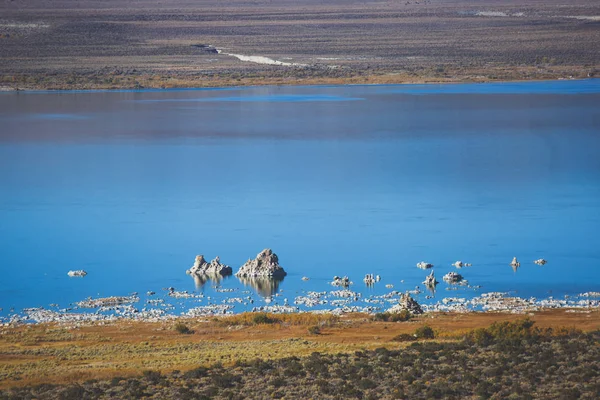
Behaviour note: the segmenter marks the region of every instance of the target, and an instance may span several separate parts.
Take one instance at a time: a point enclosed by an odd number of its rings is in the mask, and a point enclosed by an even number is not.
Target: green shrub
[[[415,330],[415,335],[417,339],[434,339],[435,335],[435,334],[432,328],[427,325],[425,325],[420,327]]]

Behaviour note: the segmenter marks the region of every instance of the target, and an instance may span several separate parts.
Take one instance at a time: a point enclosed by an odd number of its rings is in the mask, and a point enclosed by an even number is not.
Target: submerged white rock
[[[88,273],[84,270],[72,270],[68,271],[68,276],[71,277],[85,277],[87,274]]]

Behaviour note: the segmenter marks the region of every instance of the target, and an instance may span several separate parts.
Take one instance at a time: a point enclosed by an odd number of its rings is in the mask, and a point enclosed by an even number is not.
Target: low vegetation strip
[[[479,398],[510,399],[596,399],[600,390],[600,330],[587,333],[573,328],[538,328],[531,319],[493,323],[490,327],[470,331],[459,340],[448,342],[437,342],[423,338],[407,347],[392,349],[385,348],[347,353],[325,354],[318,352],[302,357],[290,357],[274,360],[257,358],[249,361],[239,361],[227,366],[217,362],[209,367],[202,366],[183,372],[175,370],[169,373],[147,370],[136,376],[127,378],[118,376],[105,380],[89,380],[82,383],[53,385],[49,384],[8,389],[0,392],[0,399],[104,399],[127,398],[183,399],[310,398],[333,399],[345,398],[372,399],[410,398],[415,399],[443,398],[452,399]]]

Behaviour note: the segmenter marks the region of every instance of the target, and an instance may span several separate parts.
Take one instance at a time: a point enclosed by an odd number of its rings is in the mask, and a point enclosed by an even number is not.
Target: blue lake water
[[[473,296],[483,292],[508,291],[519,296],[556,297],[600,290],[600,80],[444,85],[260,87],[195,90],[0,93],[0,316],[28,307],[68,304],[86,298],[152,290],[164,296],[163,288],[203,292],[217,302],[248,289],[235,276],[220,283],[233,293],[218,293],[210,282],[201,287],[185,273],[198,253],[209,259],[217,255],[234,269],[266,247],[273,248],[289,275],[277,287],[289,301],[306,290],[329,291],[333,275],[349,275],[355,283],[351,288],[366,295],[387,293],[386,283],[401,291],[416,288],[428,273],[415,267],[420,260],[433,263],[439,281],[457,259],[474,264],[458,271],[480,290],[464,288],[449,292],[442,281],[433,299],[417,296],[421,302],[435,302],[446,296]],[[366,273],[381,274],[382,280],[370,289],[361,281]],[[89,276],[77,279],[66,276],[70,269],[85,269]],[[522,262],[516,273],[509,265],[514,255]],[[199,300],[177,303],[183,307],[201,304]],[[536,266],[533,260],[544,257],[549,264]],[[250,308],[236,304],[236,313]],[[256,293],[256,306],[263,299]]]

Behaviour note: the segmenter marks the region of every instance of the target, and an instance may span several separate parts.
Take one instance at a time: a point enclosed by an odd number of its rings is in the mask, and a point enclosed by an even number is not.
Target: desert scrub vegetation
[[[487,328],[474,330],[465,334],[462,339],[452,342],[421,341],[396,349],[378,348],[374,350],[349,353],[325,354],[317,352],[301,357],[290,357],[272,360],[257,359],[237,362],[228,366],[218,363],[208,367],[199,367],[186,372],[175,371],[168,373],[145,371],[140,376],[107,380],[91,380],[80,384],[31,386],[0,391],[0,399],[36,398],[41,399],[68,398],[94,399],[131,398],[144,397],[166,399],[241,399],[250,398],[391,399],[396,398],[425,399],[436,398],[459,399],[469,398],[502,399],[596,399],[600,390],[600,331],[586,333],[573,329],[538,328],[532,321],[526,319],[513,322],[496,323]]]
[[[174,330],[179,333],[182,334],[190,334],[194,333],[194,331],[188,327],[185,323],[181,322],[177,322],[174,326]]]
[[[394,322],[402,322],[409,321],[412,317],[411,313],[407,310],[402,310],[401,312],[397,313],[383,312],[385,313],[378,313],[373,316],[373,321]]]
[[[302,313],[290,314],[252,313],[248,312],[231,316],[215,318],[214,321],[223,326],[248,326],[264,324],[280,324],[290,326],[309,326],[313,325],[324,326],[332,326],[340,321],[340,317],[335,315],[327,314]]]

